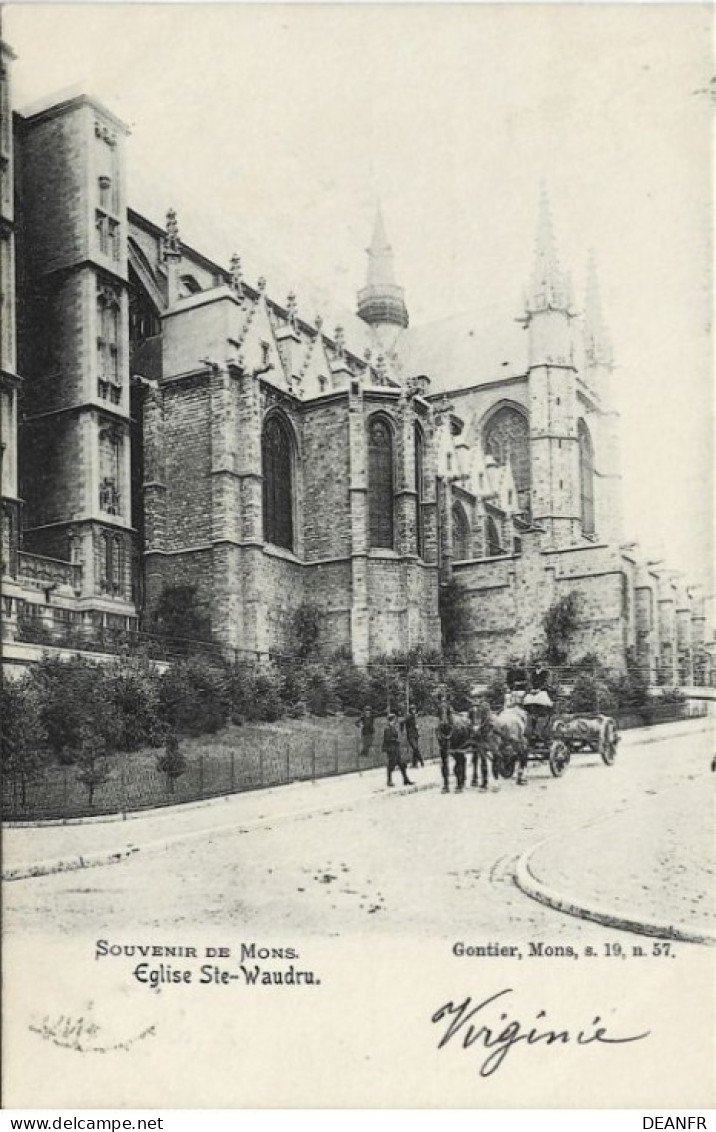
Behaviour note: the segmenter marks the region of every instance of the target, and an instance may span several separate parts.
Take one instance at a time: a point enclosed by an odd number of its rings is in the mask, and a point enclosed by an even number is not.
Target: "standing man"
[[[394,713],[390,713],[387,718],[386,726],[384,731],[382,747],[387,759],[387,786],[393,787],[392,775],[395,769],[399,769],[402,775],[404,784],[409,785],[414,784],[408,779],[405,762],[401,758],[398,719]]]
[[[406,716],[401,722],[401,730],[405,731],[407,742],[412,754],[412,767],[424,766],[424,760],[419,749],[419,735],[416,710],[414,706],[410,705]]]
[[[375,723],[371,707],[366,705],[360,717],[356,722],[356,727],[360,728],[361,743],[360,758],[367,759],[370,754],[373,745],[375,734]]]

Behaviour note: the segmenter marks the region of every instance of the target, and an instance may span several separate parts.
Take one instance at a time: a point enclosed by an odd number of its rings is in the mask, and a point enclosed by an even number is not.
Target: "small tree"
[[[88,790],[88,802],[91,807],[94,803],[94,797],[96,789],[107,781],[109,774],[107,758],[112,751],[106,736],[100,731],[93,730],[88,727],[82,727],[80,746],[77,761],[79,770],[77,778]]]
[[[580,595],[576,591],[572,591],[554,602],[543,617],[542,624],[546,640],[545,658],[548,664],[557,666],[564,665],[568,659],[570,646],[578,626],[581,603]]]
[[[197,735],[205,733],[216,733],[228,720],[231,707],[231,675],[228,669],[204,657],[194,656],[177,661],[162,677],[159,686],[159,701],[162,720],[168,728],[181,734]]]
[[[452,652],[469,629],[471,621],[469,610],[469,599],[465,590],[454,577],[439,586],[439,614],[441,623],[442,641],[443,650],[448,653]]]
[[[305,659],[316,654],[320,637],[321,615],[319,608],[314,603],[304,602],[295,610],[292,620],[292,626],[293,646],[298,656]]]
[[[157,768],[166,775],[169,792],[174,793],[176,780],[184,774],[187,766],[185,757],[180,748],[179,740],[175,732],[170,731],[166,739],[164,752],[157,756]]]
[[[186,651],[191,651],[191,642],[211,642],[211,620],[201,608],[196,585],[176,585],[164,587],[158,601],[153,621],[153,630],[168,637],[183,639]]]

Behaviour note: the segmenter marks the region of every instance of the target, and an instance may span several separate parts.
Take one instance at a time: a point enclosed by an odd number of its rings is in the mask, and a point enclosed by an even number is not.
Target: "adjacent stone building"
[[[546,200],[542,202],[532,276],[522,310],[509,311],[501,324],[463,317],[413,328],[381,214],[377,214],[365,282],[355,312],[327,313],[300,289],[278,297],[264,279],[245,279],[238,254],[219,264],[184,241],[173,209],[160,226],[133,208],[126,194],[126,129],[108,109],[83,95],[11,115],[9,49],[2,48],[2,544],[5,639],[21,636],[27,623],[92,633],[101,628],[147,628],[166,588],[193,585],[218,642],[237,655],[290,652],[293,615],[307,601],[319,608],[323,649],[349,648],[357,662],[418,645],[440,647],[439,587],[454,579],[467,595],[464,647],[484,663],[498,664],[534,648],[543,614],[556,599],[576,590],[581,599],[575,654],[594,652],[611,665],[643,664],[653,677],[688,683],[702,670],[707,635],[702,601],[660,564],[642,560],[622,533],[618,414],[614,411],[612,348],[605,328],[593,263],[581,315],[558,257]]]

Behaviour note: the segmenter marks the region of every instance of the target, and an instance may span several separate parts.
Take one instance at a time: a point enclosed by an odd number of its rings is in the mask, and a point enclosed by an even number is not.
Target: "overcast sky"
[[[562,264],[572,272],[581,302],[589,250],[595,250],[617,361],[616,406],[622,413],[626,532],[709,587],[713,517],[713,399],[711,347],[711,176],[709,79],[711,63],[710,9],[699,5],[532,5],[171,6],[7,5],[3,33],[19,57],[14,67],[16,105],[32,102],[61,87],[84,85],[131,126],[128,156],[138,198],[157,201],[155,220],[174,204],[185,240],[195,244],[204,224],[228,234],[225,263],[247,232],[253,245],[265,250],[270,291],[272,260],[285,264],[300,299],[302,279],[309,277],[351,309],[362,281],[375,204],[379,196],[413,325],[467,310],[520,312],[521,293],[530,276],[540,182],[548,186]]]

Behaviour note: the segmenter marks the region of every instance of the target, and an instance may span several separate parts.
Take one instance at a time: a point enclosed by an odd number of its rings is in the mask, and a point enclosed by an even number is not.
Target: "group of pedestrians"
[[[407,764],[403,757],[401,747],[401,734],[403,732],[412,756],[412,768],[424,767],[424,760],[420,750],[420,740],[416,708],[410,704],[405,715],[400,717],[395,713],[389,711],[383,733],[382,750],[386,758],[387,768],[387,785],[392,788],[394,772],[399,771],[405,785],[414,785],[407,773]],[[368,758],[375,740],[375,719],[371,708],[366,706],[357,722],[361,735],[361,758]]]

